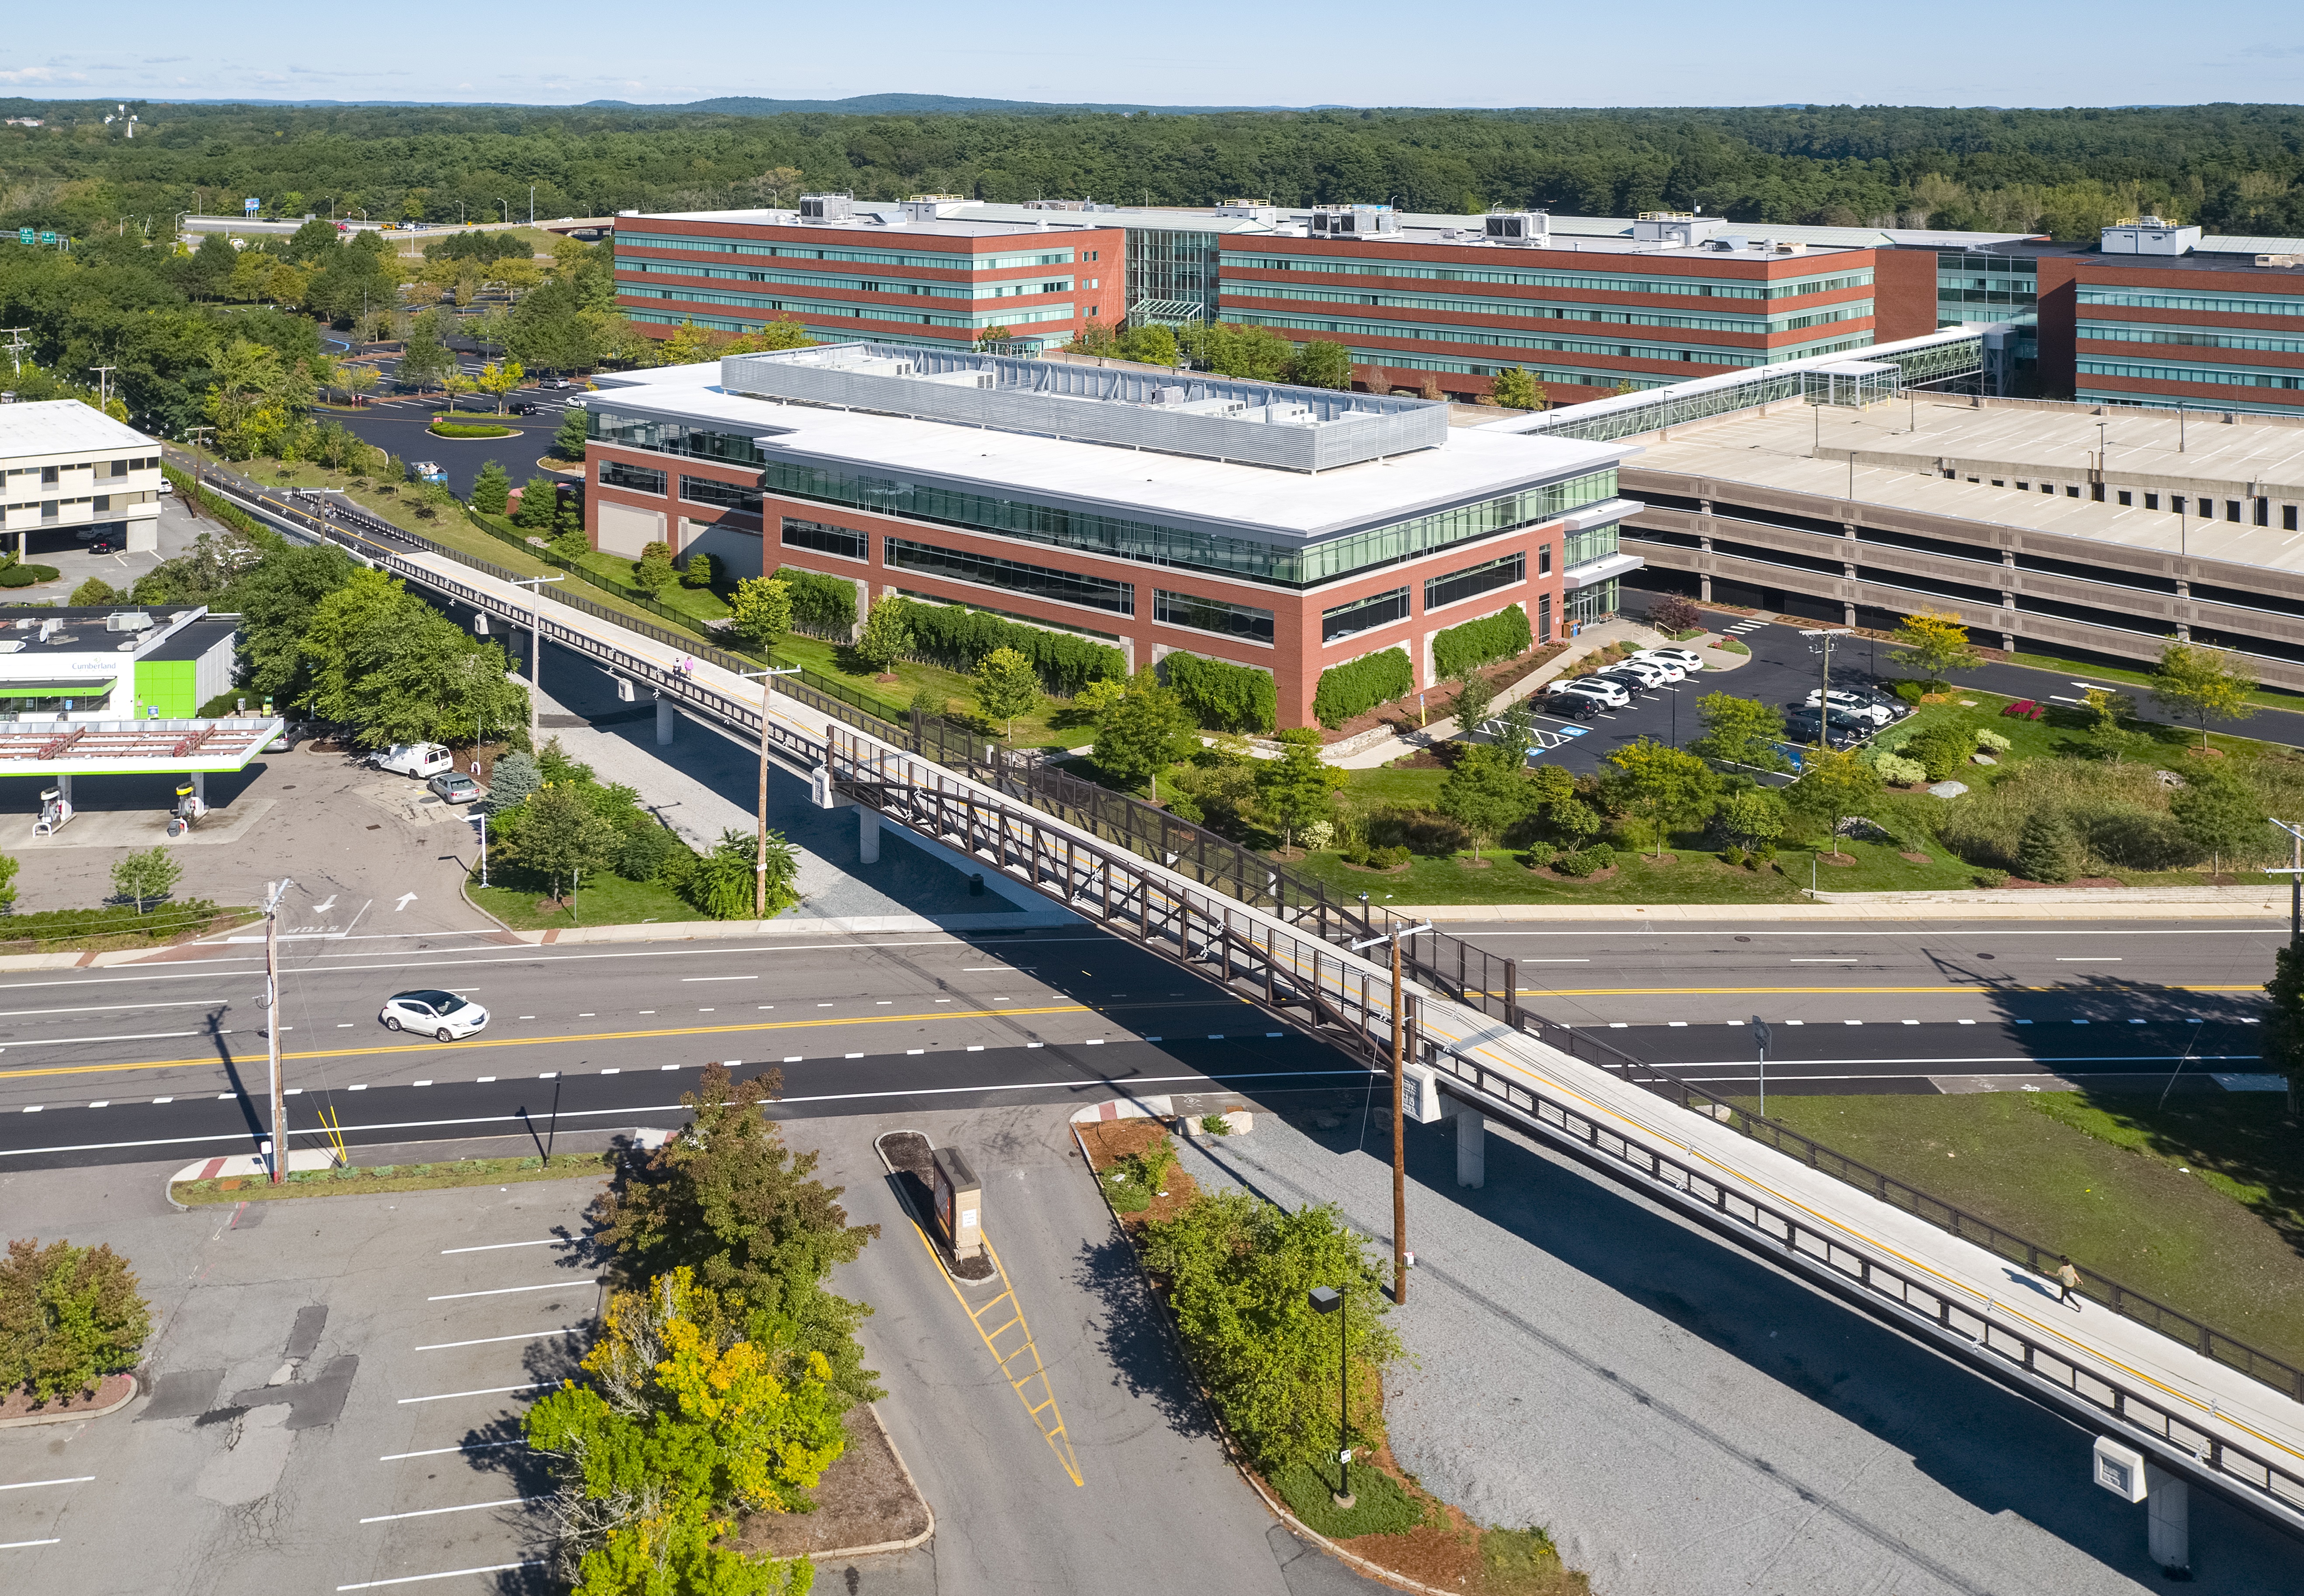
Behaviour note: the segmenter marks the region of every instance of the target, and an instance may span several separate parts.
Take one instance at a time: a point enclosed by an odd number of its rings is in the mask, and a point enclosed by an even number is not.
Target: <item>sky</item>
[[[1651,0],[1629,12],[1580,0],[1477,6],[1355,0],[1251,8],[1194,0],[1117,13],[1030,0],[880,0],[871,7],[640,6],[594,0],[398,16],[275,0],[112,0],[100,31],[75,7],[27,5],[13,13],[0,55],[0,96],[576,103],[602,98],[667,105],[729,95],[807,99],[902,91],[1042,101],[1162,105],[1562,106],[1840,104],[2061,106],[2304,101],[2304,8],[2288,0],[2203,0],[2180,7],[2124,0],[1992,9],[1903,5],[1793,6]]]

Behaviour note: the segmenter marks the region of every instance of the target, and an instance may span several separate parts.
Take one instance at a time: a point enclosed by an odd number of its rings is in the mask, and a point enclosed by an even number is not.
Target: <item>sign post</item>
[[[1771,1029],[1758,1015],[1753,1015],[1750,1022],[1750,1031],[1758,1050],[1759,1080],[1759,1115],[1764,1120],[1766,1116],[1766,1064],[1771,1039]]]

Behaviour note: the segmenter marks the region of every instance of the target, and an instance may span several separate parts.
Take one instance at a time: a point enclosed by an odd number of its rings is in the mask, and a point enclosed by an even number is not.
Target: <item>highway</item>
[[[1199,1091],[1217,1078],[1263,1091],[1366,1084],[1367,1073],[1332,1050],[1271,1023],[1251,1006],[1118,940],[1082,927],[964,938],[949,933],[547,948],[447,935],[284,941],[282,1048],[292,1147],[321,1147],[320,1116],[332,1115],[351,1143],[550,1133],[551,1124],[588,1130],[680,1124],[679,1099],[704,1063],[736,1061],[741,1074],[782,1070],[786,1114],[817,1115],[1098,1099],[1119,1092]],[[251,1150],[270,1123],[259,949],[210,943],[176,958],[110,969],[17,974],[0,981],[0,1169],[199,1158]],[[377,1011],[391,992],[436,986],[465,994],[490,1011],[486,1031],[450,1044],[384,1029]]]

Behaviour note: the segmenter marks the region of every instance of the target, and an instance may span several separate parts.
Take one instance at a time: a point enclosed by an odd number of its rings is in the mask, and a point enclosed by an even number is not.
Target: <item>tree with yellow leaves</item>
[[[1896,662],[1922,673],[1932,686],[1940,686],[1946,672],[1978,669],[1985,661],[1971,645],[1967,631],[1955,614],[1925,611],[1908,616],[1893,636],[1897,648],[1891,657]]]
[[[605,1318],[605,1333],[581,1363],[589,1382],[567,1381],[532,1406],[524,1422],[529,1445],[552,1460],[559,1477],[550,1508],[558,1528],[557,1569],[580,1596],[804,1596],[813,1577],[808,1559],[752,1557],[732,1544],[738,1514],[805,1510],[805,1496],[844,1448],[845,1436],[826,1385],[831,1371],[822,1356],[779,1345],[765,1314],[741,1323],[742,1302],[699,1285],[684,1266],[653,1280],[645,1291],[614,1293]]]

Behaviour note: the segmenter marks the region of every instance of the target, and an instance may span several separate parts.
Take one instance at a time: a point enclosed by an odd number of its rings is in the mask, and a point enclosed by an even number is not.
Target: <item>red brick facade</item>
[[[2224,348],[2205,344],[2117,340],[2090,335],[2091,323],[2143,324],[2178,337],[2191,335],[2304,343],[2304,270],[2257,267],[2237,256],[2229,268],[2219,269],[2213,256],[2190,256],[2187,264],[2154,265],[2147,257],[2045,254],[2039,260],[2039,383],[2047,397],[2070,397],[2080,392],[2207,408],[2242,404],[2252,410],[2291,409],[2304,416],[2304,351]],[[2081,304],[2082,288],[2133,288],[2191,297],[2216,296],[2294,302],[2296,314],[2251,314],[2228,310]],[[2079,371],[2079,361],[2087,357],[2133,365],[2144,361],[2173,363],[2198,369],[2227,368],[2272,378],[2261,384],[2169,380],[2135,375]]]

